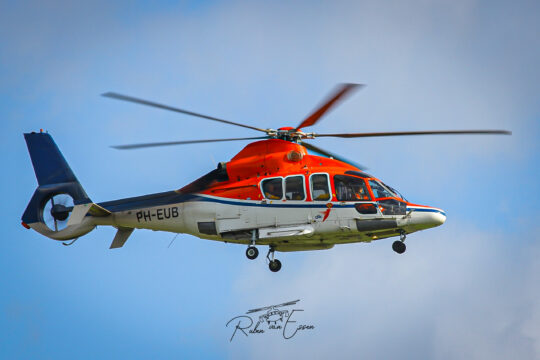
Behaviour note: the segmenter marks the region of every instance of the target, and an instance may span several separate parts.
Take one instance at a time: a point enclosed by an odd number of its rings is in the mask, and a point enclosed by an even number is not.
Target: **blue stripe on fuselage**
[[[168,205],[180,203],[200,201],[201,202],[211,202],[229,205],[257,207],[297,208],[327,208],[326,203],[317,204],[299,203],[301,204],[265,203],[256,203],[239,200],[225,200],[190,194],[181,194],[174,191],[160,193],[106,202],[97,204],[110,211],[115,212],[133,210],[143,208]],[[355,204],[347,204],[333,203],[333,206],[338,206],[342,208],[353,208]]]
[[[303,203],[289,204],[268,202],[266,203],[256,203],[239,200],[228,200],[213,198],[191,194],[181,194],[174,191],[160,193],[100,203],[97,204],[112,212],[125,211],[158,206],[162,206],[188,202],[211,202],[229,205],[255,207],[293,208],[327,208],[326,203],[315,204]],[[446,216],[445,212],[432,208],[409,208],[408,206],[407,211],[413,210],[417,212],[435,212]],[[333,207],[346,208],[354,208],[355,204],[332,203]]]
[[[431,208],[407,208],[407,211],[414,210],[414,212],[432,212],[439,213],[445,216],[446,216],[446,213],[437,209]]]

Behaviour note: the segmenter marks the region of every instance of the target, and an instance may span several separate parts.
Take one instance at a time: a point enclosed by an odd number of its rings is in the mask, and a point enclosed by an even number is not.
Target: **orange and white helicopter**
[[[110,248],[122,247],[134,229],[148,229],[190,234],[200,238],[247,245],[246,256],[250,259],[258,258],[258,246],[269,246],[267,257],[270,270],[277,273],[282,265],[274,256],[275,251],[284,252],[329,249],[338,244],[370,241],[391,237],[400,237],[391,247],[399,254],[405,252],[405,239],[408,234],[443,224],[447,218],[445,212],[438,208],[410,203],[396,190],[363,171],[362,167],[305,141],[321,137],[355,138],[389,136],[447,134],[511,134],[502,130],[471,130],[317,134],[302,130],[317,123],[325,113],[361,85],[341,83],[317,109],[297,126],[275,129],[265,129],[212,117],[149,101],[114,93],[102,94],[107,97],[159,108],[258,131],[266,134],[260,137],[183,141],[114,146],[119,149],[133,149],[149,147],[223,141],[254,140],[229,161],[220,163],[216,169],[178,190],[99,203],[92,202],[73,173],[50,135],[42,131],[24,134],[39,185],[22,216],[22,225],[55,240],[74,240],[101,225],[109,225],[118,229]],[[308,150],[320,155],[310,155]]]

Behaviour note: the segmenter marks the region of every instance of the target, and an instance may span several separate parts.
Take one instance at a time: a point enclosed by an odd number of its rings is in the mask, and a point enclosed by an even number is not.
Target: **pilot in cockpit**
[[[369,198],[366,191],[365,187],[361,186],[360,186],[357,192],[355,192],[355,196],[357,200],[369,200]]]

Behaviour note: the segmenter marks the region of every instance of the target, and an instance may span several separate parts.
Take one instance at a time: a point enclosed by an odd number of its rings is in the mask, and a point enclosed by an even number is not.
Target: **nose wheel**
[[[278,272],[281,268],[281,262],[277,259],[274,258],[274,254],[275,250],[273,246],[272,247],[270,244],[269,249],[267,256],[269,263],[268,263],[270,271],[274,272]]]
[[[396,253],[401,254],[405,252],[406,250],[406,246],[404,242],[406,238],[406,236],[405,232],[401,232],[400,235],[400,240],[394,241],[393,245],[392,243],[392,248]]]
[[[269,267],[270,271],[274,272],[278,272],[281,268],[281,262],[278,260],[276,259],[269,262]]]

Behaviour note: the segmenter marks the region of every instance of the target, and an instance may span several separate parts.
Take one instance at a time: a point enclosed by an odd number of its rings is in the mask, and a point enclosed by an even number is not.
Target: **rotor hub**
[[[307,134],[293,127],[280,127],[276,132],[274,136],[274,137],[282,140],[289,141],[297,143],[301,140],[307,138],[311,138],[311,134]]]
[[[50,212],[54,219],[58,220],[63,221],[67,219],[71,210],[71,208],[69,208],[61,204],[56,204],[52,207]]]

